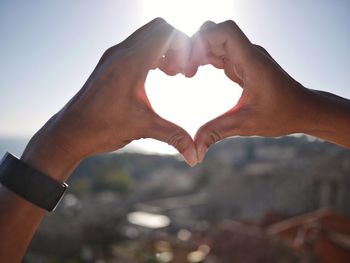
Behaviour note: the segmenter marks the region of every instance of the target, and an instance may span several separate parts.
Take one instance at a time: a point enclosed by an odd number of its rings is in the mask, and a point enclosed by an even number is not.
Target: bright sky
[[[254,0],[218,0],[214,1],[194,0],[131,0],[71,1],[67,0],[55,1],[33,1],[1,0],[0,6],[0,136],[30,136],[45,123],[47,119],[61,108],[81,87],[94,68],[99,58],[105,49],[121,41],[139,27],[155,17],[160,16],[179,29],[190,35],[206,20],[218,22],[230,19],[235,20],[252,41],[265,47],[280,64],[285,69],[300,82],[310,88],[325,90],[350,98],[350,2],[346,0],[332,1],[308,1],[300,0],[290,1],[270,0],[266,1]],[[193,135],[198,127],[202,124],[233,106],[237,100],[241,90],[226,78],[222,72],[208,66],[202,68],[193,80],[179,76],[169,78],[159,71],[153,71],[148,78],[146,85],[148,95],[156,111],[162,116],[182,126]],[[151,140],[133,142],[133,146],[152,152],[172,152],[171,147]]]

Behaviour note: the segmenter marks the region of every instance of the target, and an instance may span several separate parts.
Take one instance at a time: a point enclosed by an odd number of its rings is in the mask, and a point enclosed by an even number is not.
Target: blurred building
[[[267,230],[270,235],[274,235],[279,237],[286,241],[288,245],[298,251],[303,251],[315,255],[320,263],[346,263],[350,262],[350,219],[347,218],[331,209],[322,209],[320,210],[289,219],[280,222],[269,226]]]

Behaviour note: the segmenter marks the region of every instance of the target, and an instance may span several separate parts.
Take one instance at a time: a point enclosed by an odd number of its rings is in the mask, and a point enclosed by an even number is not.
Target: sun
[[[156,17],[161,17],[167,20],[167,22],[190,36],[197,31],[200,26],[207,20],[211,20],[215,22],[221,22],[234,17],[234,0],[218,0],[214,1],[202,0],[175,0],[171,1],[167,0],[143,0],[142,11],[144,19],[151,20]]]

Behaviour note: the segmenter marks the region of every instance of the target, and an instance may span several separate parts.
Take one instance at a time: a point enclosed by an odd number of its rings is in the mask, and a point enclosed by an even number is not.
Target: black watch
[[[48,211],[53,211],[63,196],[68,186],[66,183],[61,183],[38,171],[9,153],[6,153],[0,164],[0,183],[8,189],[30,202]]]

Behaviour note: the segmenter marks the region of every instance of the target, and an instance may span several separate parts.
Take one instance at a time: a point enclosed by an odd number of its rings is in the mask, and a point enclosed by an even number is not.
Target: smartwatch
[[[10,153],[6,153],[0,164],[0,183],[8,189],[31,203],[48,211],[53,211],[59,203],[68,187],[67,183],[61,183],[33,168]]]

